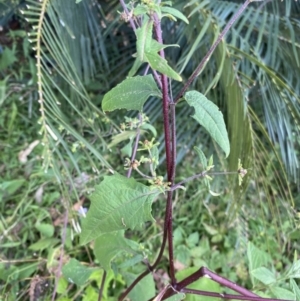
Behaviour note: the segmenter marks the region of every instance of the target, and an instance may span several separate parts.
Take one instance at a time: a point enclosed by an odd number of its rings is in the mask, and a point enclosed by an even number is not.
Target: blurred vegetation
[[[119,1],[84,0],[78,4],[70,0],[37,1],[1,0],[0,5],[0,154],[0,300],[97,300],[102,271],[96,268],[92,252],[93,244],[89,248],[79,246],[77,223],[80,224],[80,207],[89,208],[89,195],[104,176],[113,170],[124,174],[124,157],[120,149],[128,142],[107,149],[112,137],[118,133],[126,112],[106,115],[101,111],[101,101],[105,93],[125,78],[132,65],[131,55],[135,52],[135,36],[128,24],[119,20]],[[215,177],[212,183],[212,190],[223,193],[216,198],[210,195],[201,181],[189,183],[184,191],[177,191],[174,206],[174,238],[177,269],[204,265],[238,283],[268,296],[277,295],[267,286],[250,280],[247,257],[247,244],[252,241],[259,250],[269,253],[272,268],[280,278],[298,257],[300,233],[297,220],[300,203],[299,185],[300,65],[300,4],[294,0],[253,2],[233,27],[225,41],[220,44],[201,75],[192,85],[220,106],[225,115],[231,142],[231,154],[228,161],[224,161],[206,133],[188,118],[191,112],[179,104],[177,109],[178,147],[178,158],[177,182],[202,170],[192,146],[199,146],[207,155],[214,154],[215,170],[236,170],[239,157],[248,172],[241,190],[233,177]],[[184,8],[185,2],[177,0],[172,4],[190,18],[189,26],[170,20],[163,23],[165,44],[179,44],[181,48],[170,48],[166,53],[171,66],[187,79],[242,1],[191,0]],[[150,261],[155,259],[162,235],[164,200],[153,203],[153,214],[157,223],[146,225],[143,232],[129,232],[128,236],[143,245]],[[145,111],[158,133],[160,156],[160,171],[164,175],[164,163],[161,107],[155,98],[146,103]],[[61,274],[62,267],[74,258],[91,269],[89,281],[81,285],[74,284]],[[115,300],[125,286],[125,280],[111,272],[108,276],[104,300]],[[166,278],[167,260],[163,260],[158,271],[157,287],[161,288]],[[133,266],[130,271],[136,275],[142,270],[142,266]],[[172,82],[173,95],[181,88],[180,84]],[[279,286],[286,288],[289,284],[283,281]],[[115,265],[125,259],[115,258]]]

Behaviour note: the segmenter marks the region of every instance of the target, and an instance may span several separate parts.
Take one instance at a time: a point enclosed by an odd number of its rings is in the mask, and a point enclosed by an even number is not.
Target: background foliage
[[[118,1],[103,1],[85,0],[77,4],[73,1],[4,1],[0,2],[0,25],[3,29],[0,36],[0,132],[1,142],[0,146],[1,244],[0,281],[4,300],[50,298],[55,286],[60,300],[92,299],[101,280],[101,270],[95,269],[91,248],[80,247],[77,234],[80,230],[80,206],[89,207],[88,195],[102,178],[114,170],[124,174],[122,148],[127,142],[108,147],[113,137],[120,132],[120,125],[124,120],[123,112],[104,115],[99,108],[104,94],[125,78],[133,62],[130,58],[135,51],[135,36],[128,24],[120,21]],[[264,281],[257,284],[249,278],[246,258],[247,244],[250,240],[262,251],[270,252],[270,269],[282,275],[294,259],[294,251],[298,249],[299,230],[295,221],[299,204],[299,102],[300,89],[299,64],[300,7],[298,2],[290,0],[253,2],[217,49],[193,86],[220,106],[225,116],[231,144],[231,153],[228,161],[223,161],[219,148],[213,144],[204,130],[190,121],[189,116],[194,113],[179,105],[177,113],[178,143],[178,182],[201,168],[191,146],[198,146],[207,154],[214,154],[216,170],[237,170],[237,157],[249,171],[241,191],[235,178],[215,177],[211,188],[223,194],[212,198],[201,181],[189,184],[186,191],[178,192],[175,204],[174,233],[176,258],[178,262],[178,268],[205,265],[242,284],[272,295]],[[230,18],[238,8],[242,1],[193,1],[184,6],[184,1],[174,1],[172,5],[189,17],[189,25],[165,19],[164,26],[164,44],[179,44],[179,48],[166,49],[168,62],[186,80]],[[157,201],[152,208],[157,224],[148,225],[143,232],[128,233],[128,237],[141,243],[149,259],[154,259],[160,240],[163,203]],[[158,132],[160,171],[164,175],[163,140],[159,100],[154,98],[146,103],[145,112]],[[113,271],[108,277],[105,299],[113,299],[142,267],[127,264],[130,268],[127,277],[115,277]],[[73,270],[84,266],[90,281],[70,283],[67,270],[63,270],[64,276],[57,280],[63,265],[70,263]],[[180,88],[180,84],[174,81],[172,87],[174,96]],[[127,261],[142,260],[127,253]],[[114,265],[118,266],[124,259],[116,257]],[[161,279],[165,277],[162,264]],[[158,286],[163,284],[163,280],[158,280]]]

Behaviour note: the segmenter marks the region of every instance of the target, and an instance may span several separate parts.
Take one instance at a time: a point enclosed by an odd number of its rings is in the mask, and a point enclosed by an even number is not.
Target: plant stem
[[[175,289],[181,291],[181,289],[185,288],[190,284],[202,277],[207,277],[218,283],[223,286],[224,286],[241,294],[244,296],[253,297],[257,297],[257,295],[240,286],[239,286],[235,283],[225,278],[214,273],[205,267],[201,267],[200,269],[182,281],[178,283]]]
[[[199,178],[204,177],[207,175],[211,176],[220,175],[236,174],[237,176],[238,172],[237,171],[231,172],[225,172],[227,171],[221,172],[212,172],[204,171],[200,173],[187,178],[176,184],[172,186],[170,190],[173,191],[175,190],[183,184],[188,182]]]
[[[101,301],[104,287],[105,282],[107,274],[108,273],[104,270],[102,279],[99,291],[98,300],[99,301]]]
[[[240,8],[228,23],[217,39],[215,43],[213,44],[209,50],[190,77],[187,81],[183,88],[182,88],[178,94],[175,99],[176,104],[186,91],[193,81],[200,73],[214,51],[218,45],[222,40],[234,23],[253,0],[247,0]]]
[[[140,138],[140,129],[138,126],[137,131],[137,133],[135,141],[135,143],[132,153],[131,160],[131,164],[134,161],[136,156],[138,145]],[[130,168],[128,170],[127,174],[127,178],[130,178],[132,170],[132,169],[131,165]],[[142,122],[142,116],[140,112],[139,115],[140,125]]]
[[[172,105],[172,111],[171,122],[170,124],[169,111],[171,102],[168,91],[168,77],[164,74],[161,75],[162,83],[163,105],[163,117],[164,125],[165,145],[166,161],[167,171],[167,179],[173,186],[175,175],[176,149],[176,137],[175,114],[175,107],[176,106]],[[163,236],[167,236],[168,242],[169,259],[170,267],[170,273],[171,283],[175,284],[176,282],[174,265],[173,244],[173,237],[172,218],[173,214],[172,209],[172,200],[173,192],[168,190],[167,199],[165,221],[166,226],[164,232],[167,231],[167,235]],[[161,25],[160,21],[156,13],[153,17],[154,21],[154,28],[157,40],[159,43],[163,44]],[[160,57],[165,58],[164,50],[162,49],[160,52]],[[161,248],[161,254],[164,249]]]
[[[169,288],[162,299],[163,300],[174,295],[178,292],[189,293],[200,295],[215,297],[219,297],[227,299],[243,300],[256,301],[291,301],[289,300],[263,298],[227,279],[214,273],[205,267],[201,267],[200,269],[180,282],[175,285],[171,288]],[[240,296],[228,294],[223,294],[198,290],[191,289],[185,288],[196,281],[202,277],[206,277],[213,280],[221,285],[230,289],[242,295]]]
[[[118,299],[118,301],[122,301],[129,293],[137,284],[140,281],[147,275],[152,271],[146,270],[136,278],[126,290],[122,293]]]
[[[258,297],[260,296],[255,297],[238,295],[229,294],[223,293],[225,294],[220,293],[216,293],[205,291],[191,289],[185,288],[180,291],[183,293],[187,293],[205,296],[216,297],[224,299],[236,300],[240,300],[259,301],[292,301],[290,300],[278,299],[266,298]]]

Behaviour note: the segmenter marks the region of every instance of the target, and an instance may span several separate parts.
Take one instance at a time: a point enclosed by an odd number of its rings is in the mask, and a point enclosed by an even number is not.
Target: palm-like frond
[[[65,191],[65,196],[68,201],[70,191],[76,191],[75,178],[81,175],[84,170],[91,177],[112,168],[104,157],[102,151],[107,146],[102,136],[114,126],[113,121],[107,125],[102,120],[106,118],[99,108],[92,101],[84,86],[92,81],[98,73],[107,74],[110,69],[108,56],[103,39],[107,33],[99,23],[99,15],[104,20],[103,13],[96,2],[88,3],[84,1],[78,5],[71,1],[46,1],[39,2],[28,0],[27,8],[24,12],[26,19],[32,23],[33,32],[29,35],[36,53],[37,63],[38,89],[41,117],[40,121],[42,141],[44,148],[44,167],[46,171],[50,168]],[[100,83],[99,90],[104,90]],[[89,7],[94,3],[93,10]],[[82,166],[88,166],[83,170]]]

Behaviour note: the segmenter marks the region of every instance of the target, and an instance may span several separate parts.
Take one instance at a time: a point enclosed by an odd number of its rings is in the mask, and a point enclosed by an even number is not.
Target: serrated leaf
[[[260,267],[256,269],[250,271],[250,274],[261,282],[266,285],[268,285],[272,283],[276,282],[276,278],[273,272],[264,267]]]
[[[100,235],[95,241],[94,249],[93,251],[97,259],[102,267],[107,271],[111,268],[110,264],[113,259],[119,254],[123,252],[130,252],[131,250],[127,243],[127,241],[124,235],[124,231],[114,231],[116,232]]]
[[[167,61],[158,54],[154,52],[146,52],[145,55],[147,61],[153,69],[158,71],[163,74],[164,74],[173,79],[178,81],[182,81],[182,79],[180,75],[176,72],[168,65]]]
[[[290,285],[296,297],[296,300],[300,300],[300,289],[298,285],[295,281],[296,280],[290,279]]]
[[[149,10],[147,6],[139,4],[134,8],[133,12],[134,16],[144,15],[147,14]]]
[[[85,244],[103,234],[125,229],[133,229],[140,226],[147,221],[152,221],[154,220],[151,214],[151,206],[153,201],[160,192],[138,182],[131,178],[130,179],[120,175],[116,174],[112,176],[105,176],[100,185],[96,186],[95,192],[91,196],[91,206],[86,217],[82,221],[82,232],[80,236],[81,244]]]
[[[196,113],[192,117],[200,123],[208,132],[211,136],[219,145],[222,148],[226,155],[226,158],[230,152],[230,146],[229,142],[228,135],[223,117],[223,115],[215,104],[206,98],[204,95],[197,91],[188,91],[184,96],[185,99],[190,106],[194,107]]]
[[[89,278],[92,273],[97,269],[95,268],[90,268],[83,265],[78,261],[73,258],[63,267],[62,272],[64,276],[69,282],[74,283],[79,286],[83,285]]]
[[[266,253],[260,250],[256,247],[255,247],[253,243],[249,242],[248,244],[247,251],[247,255],[249,263],[249,269],[252,283],[254,286],[257,282],[257,280],[252,276],[251,272],[256,269],[263,266],[263,265],[267,265],[271,260],[270,261],[270,256]]]
[[[296,300],[296,297],[294,293],[286,289],[285,289],[278,287],[271,287],[270,289],[273,294],[274,294],[276,298],[280,299],[289,300]]]
[[[144,76],[138,76],[125,79],[125,80],[107,93],[105,95],[102,102],[102,107],[103,111],[112,111],[117,109],[136,110],[141,111],[145,102],[150,96],[161,97],[161,93],[158,88],[154,80],[152,75],[148,75]]]
[[[287,273],[287,277],[292,278],[300,278],[300,260],[298,260],[294,262],[290,269]]]
[[[196,147],[194,147],[194,149],[197,153],[199,157],[201,165],[202,165],[204,171],[205,169],[206,171],[207,165],[207,159],[206,157],[200,148]]]
[[[163,13],[169,14],[183,21],[188,24],[189,24],[189,22],[187,18],[178,10],[170,7],[161,7],[162,14]]]
[[[140,66],[140,62],[146,62],[150,64],[151,68],[158,71],[163,74],[164,74],[173,79],[178,81],[182,81],[181,76],[170,67],[165,59],[160,56],[157,52],[167,47],[174,46],[176,45],[165,45],[161,44],[152,38],[153,22],[146,21],[142,27],[136,30],[137,42],[137,58],[132,68],[128,74],[134,74]]]
[[[145,52],[150,50],[151,48],[152,34],[153,26],[153,22],[150,22],[146,21],[142,26],[142,27],[136,30],[137,41],[136,45],[137,49],[137,57],[139,60],[144,62],[145,60]]]

